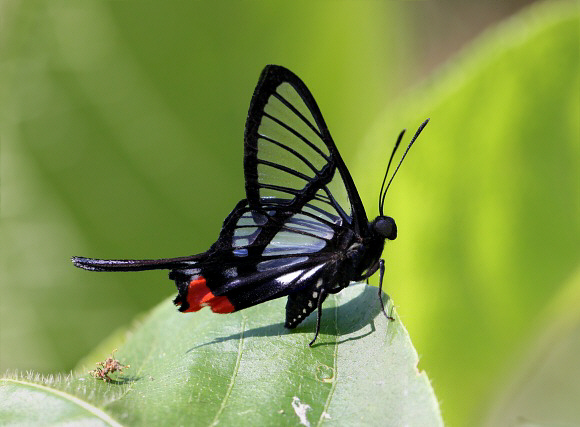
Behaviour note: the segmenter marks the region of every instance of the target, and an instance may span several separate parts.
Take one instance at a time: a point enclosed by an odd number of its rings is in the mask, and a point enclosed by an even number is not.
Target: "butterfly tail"
[[[70,259],[76,267],[91,271],[137,271],[163,269],[168,269],[191,268],[197,261],[201,255],[192,255],[194,256],[175,258],[143,260],[111,260],[87,258],[74,256]]]

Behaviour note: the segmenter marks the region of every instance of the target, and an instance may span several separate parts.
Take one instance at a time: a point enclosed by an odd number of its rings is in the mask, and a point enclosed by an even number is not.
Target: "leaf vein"
[[[13,379],[4,379],[1,381],[11,382],[40,389],[46,392],[54,394],[71,402],[79,406],[93,415],[112,426],[118,427],[122,427],[122,425],[101,409],[98,408],[84,401],[77,397],[62,391],[36,383]]]
[[[335,303],[334,310],[335,319],[334,320],[336,341],[335,339],[334,356],[333,354],[334,364],[333,369],[334,369],[332,385],[330,390],[322,412],[316,425],[319,426],[323,423],[325,419],[325,415],[327,412],[333,397],[338,381],[338,373],[337,366],[339,337],[338,322],[338,311],[339,303],[335,295],[333,297]]]
[[[242,323],[241,327],[238,354],[231,380],[225,395],[217,412],[210,426],[211,427],[218,425],[219,419],[225,408],[228,400],[234,387],[237,376],[241,362],[243,345],[244,339],[244,333],[246,325],[246,319],[245,315],[242,319]]]

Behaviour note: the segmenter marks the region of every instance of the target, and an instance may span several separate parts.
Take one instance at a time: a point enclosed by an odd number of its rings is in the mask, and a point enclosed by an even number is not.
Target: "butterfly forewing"
[[[315,133],[306,125],[302,116],[297,115],[284,104],[280,102],[273,94],[265,107],[257,132],[258,151],[256,161],[258,178],[259,196],[261,200],[276,197],[289,202],[307,185],[314,180],[328,163],[329,156],[320,149],[320,135]],[[278,104],[275,109],[271,108],[272,99]]]
[[[341,216],[346,217],[349,223],[352,222],[352,204],[348,195],[345,184],[338,168],[335,172],[333,177],[329,183],[325,186],[324,190],[331,202],[340,212]]]
[[[317,217],[313,217],[303,212],[292,215],[284,224],[285,228],[301,233],[328,240],[334,236],[334,231],[331,225],[325,222],[323,222]]]
[[[290,255],[320,252],[327,244],[327,240],[320,237],[294,231],[293,229],[285,227],[277,233],[263,250],[262,255],[266,257],[273,256]]]
[[[245,160],[246,192],[250,205],[257,209],[270,207],[288,209],[315,216],[322,221],[338,226],[355,223],[355,228],[366,223],[366,216],[351,179],[338,153],[314,99],[304,84],[291,72],[281,67],[269,66],[263,72],[251,103],[245,134]],[[353,208],[360,218],[354,218]]]

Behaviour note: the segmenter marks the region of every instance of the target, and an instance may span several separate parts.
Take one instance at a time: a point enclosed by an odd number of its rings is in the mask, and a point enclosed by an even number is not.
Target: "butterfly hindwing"
[[[288,297],[286,308],[286,316],[285,327],[292,329],[299,324],[311,313],[326,299],[327,293],[323,293],[324,279],[321,277],[316,280],[311,281],[308,285],[299,292],[291,293]]]
[[[332,228],[309,217],[301,218],[293,214],[286,223],[280,223],[271,217],[268,212],[255,212],[244,199],[236,207],[225,221],[219,239],[206,254],[204,258],[188,269],[175,269],[170,274],[170,278],[176,281],[179,291],[176,301],[182,311],[197,311],[206,304],[219,313],[222,305],[216,297],[226,297],[233,307],[232,312],[298,291],[312,281],[320,279],[331,262],[333,251],[320,251],[324,248],[336,245]]]

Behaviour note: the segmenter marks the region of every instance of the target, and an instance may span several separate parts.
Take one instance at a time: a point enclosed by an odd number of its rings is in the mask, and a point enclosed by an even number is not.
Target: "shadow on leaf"
[[[320,336],[312,348],[334,345],[349,341],[357,340],[368,336],[376,331],[374,321],[382,312],[377,295],[377,288],[366,286],[363,291],[357,297],[335,307],[323,308],[320,335],[334,336],[349,335],[362,330],[370,324],[370,330],[353,337],[325,342],[320,341],[322,337]],[[291,334],[315,334],[317,313],[313,312],[302,324],[295,329],[290,330],[285,328],[283,322],[253,328],[206,342],[190,348],[187,353],[199,348],[232,340],[239,340],[243,334],[243,338],[276,337]],[[383,293],[383,298],[387,307],[390,300],[389,296]]]

